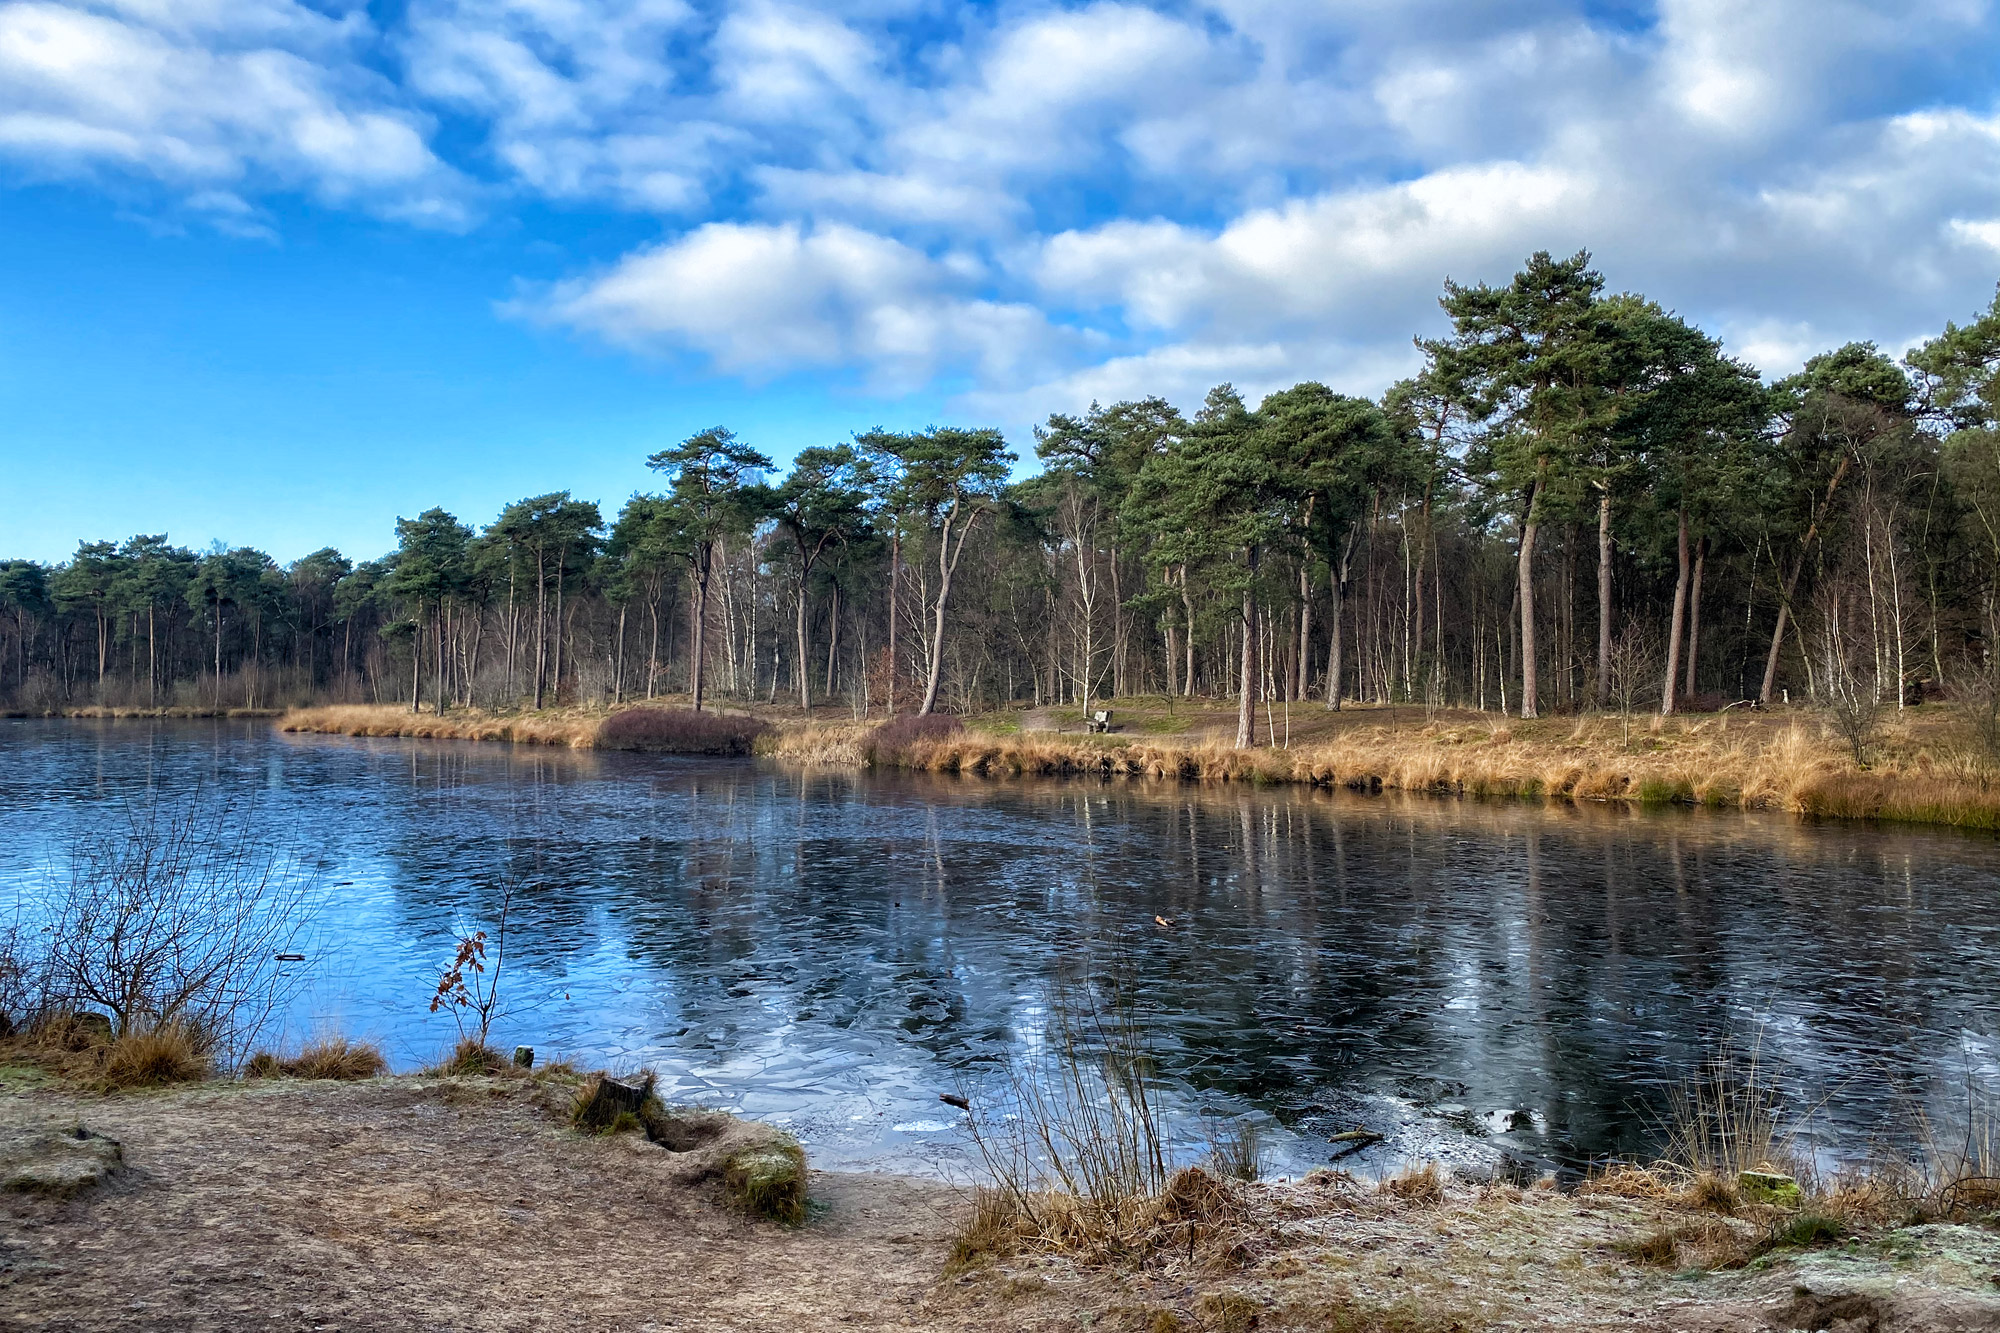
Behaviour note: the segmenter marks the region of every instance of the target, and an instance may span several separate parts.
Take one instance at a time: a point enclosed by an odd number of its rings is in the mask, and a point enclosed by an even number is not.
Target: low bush
[[[757,739],[769,729],[766,723],[752,717],[656,707],[636,707],[611,714],[599,727],[597,735],[598,748],[654,752],[723,755],[749,755]]]
[[[893,762],[913,744],[946,740],[964,732],[963,722],[954,715],[933,713],[921,715],[905,715],[892,718],[873,729],[863,743],[863,750],[869,762],[876,764]]]
[[[388,1064],[381,1050],[372,1043],[349,1042],[345,1037],[328,1037],[309,1042],[295,1057],[283,1058],[269,1052],[258,1052],[244,1068],[245,1078],[287,1077],[303,1079],[360,1080],[376,1077],[387,1072]]]

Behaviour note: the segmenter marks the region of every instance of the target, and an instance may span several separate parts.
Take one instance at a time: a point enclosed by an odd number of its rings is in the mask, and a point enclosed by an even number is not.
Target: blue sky
[[[2000,276],[2000,22],[1983,0],[1669,0],[1665,3],[1224,0],[1215,4],[452,0],[355,7],[332,0],[0,0],[0,487],[0,553],[58,559],[80,540],[162,530],[189,545],[254,543],[287,560],[327,542],[364,557],[391,546],[393,519],[438,503],[478,523],[518,496],[565,487],[613,508],[647,479],[644,455],[718,421],[777,457],[872,425],[999,424],[1026,455],[1032,424],[1052,411],[1155,392],[1187,405],[1224,378],[1254,395],[1307,377],[1369,393],[1414,368],[1411,334],[1436,332],[1442,279],[1503,280],[1530,250],[1591,248],[1615,288],[1640,290],[1702,323],[1769,374],[1852,337],[1898,348],[1986,305]]]

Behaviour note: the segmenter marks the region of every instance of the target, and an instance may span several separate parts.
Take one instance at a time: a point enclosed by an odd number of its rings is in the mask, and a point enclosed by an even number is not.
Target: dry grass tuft
[[[124,1034],[90,1055],[97,1059],[96,1073],[85,1081],[107,1091],[166,1086],[205,1079],[211,1071],[211,1058],[193,1033],[181,1024],[167,1024]]]
[[[288,1078],[354,1081],[379,1077],[388,1071],[388,1062],[379,1047],[372,1043],[350,1041],[344,1037],[335,1036],[316,1039],[304,1046],[296,1056],[285,1058],[269,1052],[258,1052],[243,1069],[246,1078]]]
[[[473,1037],[464,1037],[442,1059],[421,1071],[428,1077],[469,1077],[505,1075],[519,1073],[525,1075],[527,1071],[518,1069],[507,1056]]]
[[[1690,1183],[1690,1173],[1673,1163],[1661,1162],[1644,1165],[1621,1160],[1608,1163],[1594,1170],[1579,1186],[1578,1192],[1586,1196],[1604,1196],[1660,1202],[1676,1201],[1683,1198]]]
[[[1755,1257],[1758,1248],[1738,1228],[1719,1218],[1707,1218],[1697,1221],[1661,1226],[1638,1238],[1618,1243],[1612,1247],[1636,1263],[1670,1269],[1720,1269],[1741,1267]]]
[[[1318,1333],[1471,1333],[1488,1327],[1491,1321],[1477,1314],[1435,1308],[1415,1298],[1384,1304],[1350,1294],[1343,1299],[1289,1303],[1279,1308],[1272,1322],[1274,1327],[1310,1329]]]
[[[1682,1193],[1680,1200],[1685,1206],[1721,1214],[1734,1214],[1742,1204],[1741,1194],[1735,1181],[1711,1172],[1700,1172]]]
[[[958,717],[946,714],[900,715],[873,728],[860,743],[867,760],[870,764],[928,767],[928,764],[910,764],[910,757],[942,743],[947,743],[964,734],[963,724]]]
[[[970,1205],[954,1232],[946,1268],[947,1275],[953,1275],[1002,1260],[1017,1252],[1021,1240],[1017,1228],[1019,1213],[1011,1196],[1004,1190],[988,1186],[978,1186],[973,1190]]]
[[[729,1198],[745,1210],[789,1226],[803,1225],[808,1211],[807,1162],[803,1147],[790,1135],[780,1133],[763,1143],[734,1152],[723,1164],[723,1184]]]
[[[1413,1168],[1383,1180],[1380,1187],[1382,1193],[1401,1202],[1417,1206],[1435,1206],[1442,1203],[1445,1197],[1444,1178],[1436,1162],[1428,1162],[1418,1168]]]

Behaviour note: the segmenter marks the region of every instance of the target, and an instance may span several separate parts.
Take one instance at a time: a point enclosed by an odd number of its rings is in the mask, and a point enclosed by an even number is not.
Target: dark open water
[[[0,904],[35,892],[72,833],[152,789],[240,800],[330,886],[309,990],[290,1020],[295,1038],[323,1025],[378,1039],[401,1068],[432,1058],[455,1033],[425,1006],[457,923],[488,921],[504,883],[518,883],[509,944],[511,1014],[497,1036],[596,1063],[657,1065],[670,1092],[794,1126],[821,1163],[952,1166],[965,1147],[940,1091],[981,1092],[1043,1030],[1052,980],[1064,972],[1111,980],[1135,1008],[1182,1107],[1265,1117],[1280,1170],[1328,1158],[1327,1134],[1363,1123],[1392,1136],[1375,1161],[1403,1152],[1479,1164],[1562,1165],[1647,1147],[1661,1091],[1730,1031],[1849,1152],[1904,1123],[1914,1102],[2000,1073],[2000,840],[1938,831],[1806,824],[1780,816],[1622,810],[1122,782],[1003,782],[904,775],[798,774],[757,762],[679,759],[467,743],[281,736],[265,723],[0,722]]]

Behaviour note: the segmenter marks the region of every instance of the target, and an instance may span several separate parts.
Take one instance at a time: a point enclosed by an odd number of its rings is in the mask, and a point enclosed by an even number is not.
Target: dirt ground
[[[554,1114],[564,1091],[516,1080],[398,1078],[359,1083],[214,1083],[168,1092],[97,1097],[15,1079],[0,1094],[0,1125],[83,1125],[121,1141],[126,1169],[71,1200],[0,1194],[0,1328],[64,1330],[784,1330],[1324,1329],[1348,1333],[1547,1328],[1737,1333],[1790,1327],[1886,1333],[2000,1329],[2000,1231],[1935,1226],[1712,1275],[1637,1265],[1614,1246],[1659,1229],[1659,1204],[1457,1184],[1443,1200],[1405,1200],[1338,1178],[1254,1186],[1240,1253],[1228,1263],[1161,1257],[1140,1269],[1086,1269],[1067,1259],[1026,1253],[956,1271],[947,1261],[966,1195],[940,1182],[814,1172],[810,1221],[794,1230],[729,1210],[714,1183],[644,1137],[581,1138]]]

